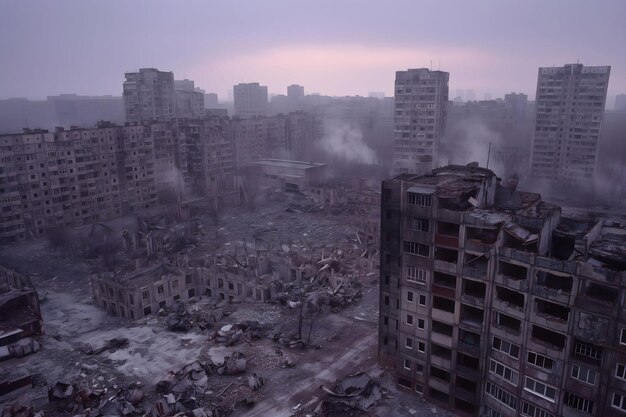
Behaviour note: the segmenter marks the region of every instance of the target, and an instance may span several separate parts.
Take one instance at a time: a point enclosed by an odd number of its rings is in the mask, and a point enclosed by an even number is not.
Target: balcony
[[[487,280],[488,276],[487,267],[477,266],[464,266],[462,274],[466,277],[478,279],[483,280]]]
[[[437,259],[435,259],[435,261],[434,265],[437,270],[451,274],[456,274],[456,262],[452,262],[444,261]]]

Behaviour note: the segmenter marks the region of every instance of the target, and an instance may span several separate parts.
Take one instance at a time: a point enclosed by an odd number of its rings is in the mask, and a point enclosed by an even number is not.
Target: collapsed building
[[[424,176],[402,175],[382,183],[381,224],[379,358],[382,364],[394,368],[398,384],[460,415],[553,417],[558,416],[616,416],[626,412],[626,317],[623,312],[626,282],[626,228],[623,220],[567,217],[561,208],[544,202],[538,194],[517,191],[514,179],[505,184],[490,170],[471,164],[439,168]]]
[[[39,303],[38,294],[29,278],[5,267],[0,266],[0,361],[10,361],[38,351],[40,347],[37,337],[43,334],[43,323]],[[6,396],[21,388],[32,386],[33,380],[32,375],[19,371],[17,363],[9,367],[10,371],[0,376],[0,402]]]

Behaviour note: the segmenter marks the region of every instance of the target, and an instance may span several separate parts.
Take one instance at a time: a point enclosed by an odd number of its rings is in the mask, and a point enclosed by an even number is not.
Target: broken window
[[[435,247],[435,253],[434,258],[441,261],[453,263],[457,263],[458,257],[458,251],[456,250],[440,247]]]
[[[573,357],[584,362],[600,366],[603,352],[602,348],[591,344],[576,340],[574,346]]]
[[[494,336],[492,345],[493,349],[500,351],[504,353],[513,358],[518,359],[519,355],[520,347],[507,341],[500,338]]]
[[[223,288],[224,286],[224,282],[222,278],[218,278],[218,288]]]
[[[595,283],[592,282],[587,285],[585,291],[584,289],[584,294],[588,297],[596,301],[611,305],[615,305],[617,301],[619,293],[617,289]]]
[[[408,194],[408,204],[410,205],[414,205],[424,207],[430,207],[432,204],[432,199],[430,195],[414,193],[410,192],[406,194]]]
[[[535,301],[537,314],[550,317],[550,318],[563,321],[567,321],[569,316],[570,309],[564,306],[554,303],[540,299],[536,298]]]
[[[505,288],[500,286],[496,286],[496,294],[498,299],[506,303],[511,306],[516,307],[523,310],[525,302],[525,298],[523,294],[516,291]]]
[[[566,342],[566,336],[561,334],[533,324],[531,336],[534,341],[555,349],[561,350],[564,349]]]
[[[150,315],[152,311],[151,312],[151,307],[149,306],[144,308],[144,315],[147,316],[145,315]]]
[[[427,245],[416,242],[408,241],[404,241],[404,252],[424,257],[429,257],[430,247]]]
[[[436,271],[433,274],[433,284],[449,288],[456,289],[456,277],[452,275]]]
[[[148,292],[147,290],[142,292],[142,296],[143,300],[148,300],[149,298],[149,290]]]
[[[430,223],[428,219],[419,218],[415,217],[411,217],[410,220],[410,228],[415,231],[426,232],[430,231],[429,230],[429,225]]]
[[[588,384],[593,385],[595,384],[597,375],[597,371],[591,368],[576,364],[572,364],[571,370],[571,374],[572,378],[573,378]]]
[[[480,341],[481,337],[480,334],[472,332],[467,330],[461,329],[460,331],[459,340],[467,344],[472,346],[479,347],[480,345]]]
[[[429,394],[432,399],[444,403],[448,403],[449,401],[449,394],[443,392],[439,390],[429,387]]]
[[[406,316],[406,324],[409,325],[413,325],[413,316],[408,314]]]
[[[499,376],[506,381],[510,383],[515,386],[517,386],[519,381],[519,373],[513,369],[493,359],[489,359],[489,368],[490,372]]]
[[[522,405],[521,415],[531,417],[555,417],[554,415],[542,409],[537,407],[534,405],[524,401]]]
[[[450,349],[433,343],[432,345],[431,343],[431,355],[447,360],[451,360],[452,358],[452,350]]]
[[[498,272],[503,275],[514,280],[523,280],[527,278],[527,268],[519,265],[503,261],[498,262]]]
[[[476,382],[470,380],[457,375],[456,378],[456,386],[471,392],[476,392],[477,387]]]
[[[591,414],[593,413],[594,403],[593,401],[583,398],[571,393],[566,392],[564,398],[564,404],[575,409]]]
[[[557,275],[544,271],[539,270],[537,274],[537,284],[547,287],[554,290],[561,291],[569,294],[571,292],[573,283],[573,278],[570,276],[565,276]]]
[[[491,244],[495,243],[498,237],[499,231],[496,229],[491,229],[472,227],[466,226],[466,239],[471,240],[479,241],[486,244]]]
[[[458,239],[460,226],[457,224],[446,222],[438,221],[437,224],[437,233],[440,235],[454,237]]]
[[[473,415],[475,411],[475,406],[474,404],[464,400],[460,398],[455,397],[455,402],[454,404],[455,408],[462,411]]]
[[[228,289],[230,290],[234,290],[234,283],[229,281],[228,284]]]
[[[479,368],[479,363],[480,363],[479,359],[468,355],[463,353],[457,353],[457,364],[474,370],[478,370]]]
[[[529,351],[527,354],[527,361],[528,363],[547,370],[552,370],[554,365],[554,361],[547,357],[537,353]]]
[[[470,296],[479,299],[485,299],[486,286],[484,283],[466,279],[463,279],[463,295]]]
[[[450,313],[454,313],[455,309],[455,301],[453,300],[437,296],[433,296],[433,308],[449,312]]]
[[[521,321],[515,318],[500,312],[496,312],[496,323],[498,326],[503,327],[512,332],[519,333],[521,325]]]
[[[453,326],[434,320],[433,319],[431,327],[432,331],[433,332],[445,335],[445,336],[452,337],[453,333]]]
[[[430,376],[434,378],[437,378],[446,382],[450,382],[451,377],[450,372],[444,370],[433,366],[431,366],[430,369]]]
[[[414,282],[420,284],[425,284],[427,280],[427,271],[421,268],[413,267],[415,266],[409,266],[407,272],[407,281]]]
[[[185,280],[186,284],[190,284],[192,281],[192,274],[188,273],[190,274],[186,274]]]
[[[481,309],[464,304],[462,304],[461,309],[461,315],[460,319],[462,323],[478,326],[482,326],[484,315],[484,311]]]
[[[159,294],[163,294],[164,292],[164,287],[161,285],[157,287],[157,293]]]

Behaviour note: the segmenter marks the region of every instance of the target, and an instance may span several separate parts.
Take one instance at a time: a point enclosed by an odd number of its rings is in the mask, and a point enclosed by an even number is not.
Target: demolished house
[[[383,364],[394,368],[398,384],[459,415],[488,416],[543,415],[575,416],[582,412],[592,415],[617,416],[626,409],[614,406],[625,404],[626,320],[623,309],[626,292],[626,219],[604,219],[591,215],[580,217],[569,216],[559,207],[542,201],[540,195],[518,191],[516,178],[503,182],[490,170],[471,164],[467,166],[449,166],[433,170],[431,175],[417,176],[403,175],[383,183],[381,242],[379,357]]]
[[[38,294],[29,278],[0,265],[0,361],[12,361],[40,350],[38,336],[43,335],[43,323],[39,303]],[[0,375],[0,403],[4,397],[21,388],[32,386],[32,375],[17,370],[17,363],[9,363],[6,368],[9,372]]]

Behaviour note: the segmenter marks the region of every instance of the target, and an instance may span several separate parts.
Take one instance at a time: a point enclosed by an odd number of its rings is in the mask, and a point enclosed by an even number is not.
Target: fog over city
[[[617,417],[626,415],[626,75],[626,2],[621,0],[504,0],[293,1],[9,0],[0,3],[0,417],[226,417],[458,416],[463,417]]]

